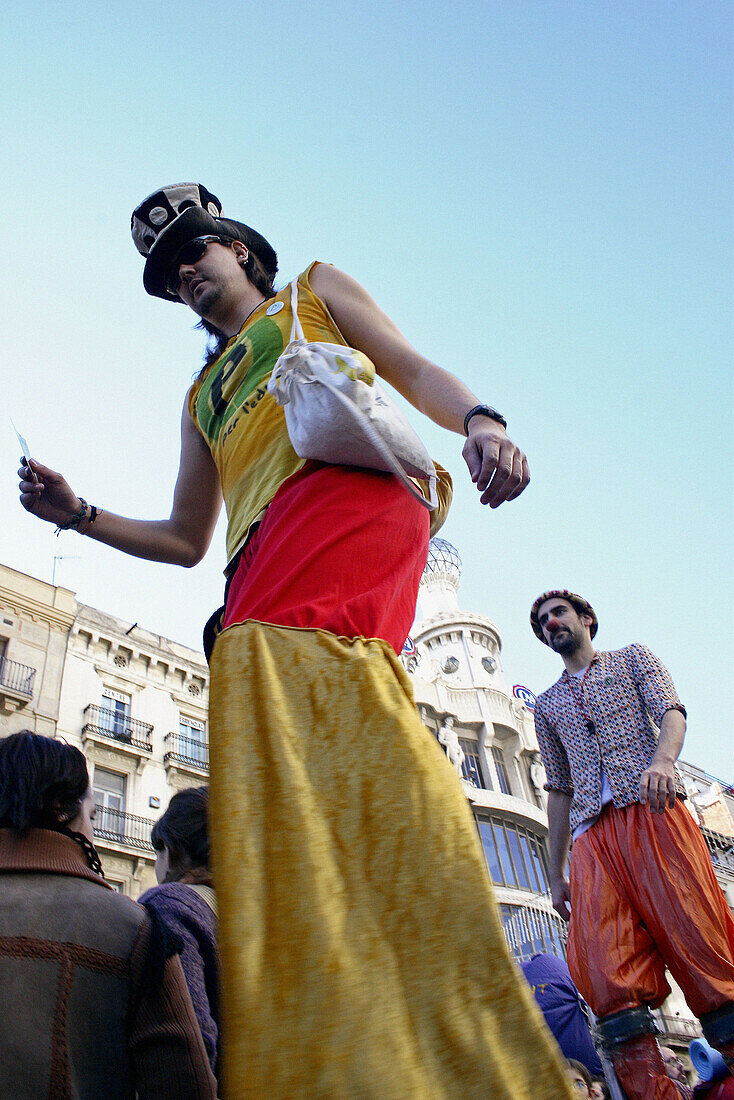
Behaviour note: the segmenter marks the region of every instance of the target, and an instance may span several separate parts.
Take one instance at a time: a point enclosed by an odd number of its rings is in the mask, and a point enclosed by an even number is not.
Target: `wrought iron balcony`
[[[506,942],[512,955],[518,962],[527,961],[535,954],[542,952],[556,955],[561,958],[565,957],[568,927],[559,915],[552,910],[537,905],[519,906],[502,904],[500,908]],[[550,894],[536,895],[539,900],[546,900],[550,905]]]
[[[701,831],[709,851],[715,871],[726,875],[730,878],[734,878],[734,837],[724,835],[702,826]]]
[[[95,838],[109,841],[146,851],[153,851],[150,837],[153,821],[123,811],[97,805],[93,829]]]
[[[35,668],[21,664],[3,657],[0,661],[0,690],[5,689],[16,695],[24,696],[28,699],[32,698],[34,680],[36,672]]]
[[[145,752],[152,752],[152,725],[132,719],[122,713],[106,709],[90,704],[84,709],[85,723],[82,729],[82,735],[91,734],[129,745]]]
[[[662,1031],[664,1036],[683,1042],[687,1044],[693,1039],[701,1036],[702,1032],[699,1022],[693,1019],[683,1018],[679,1016],[665,1014],[656,1010],[654,1015]]]
[[[201,770],[208,770],[209,762],[208,744],[203,741],[191,739],[180,734],[171,732],[165,738],[166,751],[164,753],[164,763],[178,763]]]

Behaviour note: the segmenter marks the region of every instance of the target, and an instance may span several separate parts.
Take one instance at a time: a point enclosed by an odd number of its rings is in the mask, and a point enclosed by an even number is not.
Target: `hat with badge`
[[[543,631],[538,619],[538,612],[543,603],[550,599],[559,598],[567,601],[579,615],[584,614],[591,617],[592,621],[590,628],[590,638],[594,638],[598,629],[598,622],[596,614],[592,606],[581,596],[568,590],[549,590],[541,595],[534,601],[530,613],[530,621],[533,632],[540,641],[547,645],[549,644],[544,637]]]
[[[166,290],[166,280],[172,263],[179,249],[193,239],[206,235],[221,236],[226,239],[242,241],[257,257],[268,276],[273,279],[277,271],[277,255],[266,239],[246,224],[222,217],[222,206],[219,199],[199,183],[182,183],[164,187],[150,195],[134,209],[131,220],[131,230],[134,242],[139,251],[146,259],[143,276],[143,286],[149,294],[178,303],[179,297]]]

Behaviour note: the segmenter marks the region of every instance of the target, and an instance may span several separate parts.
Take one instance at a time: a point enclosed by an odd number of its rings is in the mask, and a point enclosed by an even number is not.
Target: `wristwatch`
[[[484,404],[480,404],[472,408],[466,415],[464,419],[464,432],[468,437],[468,426],[470,421],[474,416],[479,415],[485,416],[498,422],[506,429],[507,427],[507,421],[497,410],[490,406]]]

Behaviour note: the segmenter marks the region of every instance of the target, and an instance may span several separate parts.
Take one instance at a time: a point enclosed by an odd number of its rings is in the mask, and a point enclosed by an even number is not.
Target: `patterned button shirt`
[[[657,746],[658,728],[665,710],[675,709],[685,713],[668,672],[651,651],[642,645],[634,644],[617,651],[596,653],[585,679],[582,698],[581,682],[564,672],[560,679],[538,698],[535,710],[535,727],[547,777],[546,790],[557,790],[572,796],[570,823],[572,831],[584,821],[600,813],[601,771],[602,763],[608,778],[616,808],[638,802],[639,778],[651,762]],[[685,789],[676,770],[676,792],[685,799]],[[593,732],[586,724],[593,721]]]

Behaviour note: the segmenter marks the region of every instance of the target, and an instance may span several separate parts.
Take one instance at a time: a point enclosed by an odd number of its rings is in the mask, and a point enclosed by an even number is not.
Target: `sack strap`
[[[296,339],[305,341],[304,331],[298,316],[297,304],[298,300],[298,281],[296,277],[291,283],[291,300],[292,322],[291,333],[289,342],[293,343]]]
[[[218,916],[217,898],[214,889],[204,884],[190,884],[187,885],[201,897],[213,912],[215,916]]]
[[[321,363],[311,360],[310,367],[314,374],[350,411],[353,415],[357,415],[365,433],[374,447],[411,494],[429,511],[433,511],[438,505],[435,474],[429,477],[429,500],[425,497],[408,476],[399,461],[382,437],[362,411],[335,385],[329,371],[323,368]],[[297,339],[305,342],[305,335],[297,312],[298,292],[298,281],[296,277],[291,283],[291,300],[292,322],[290,340],[291,344]]]

